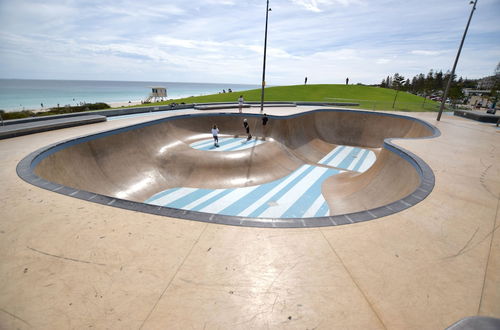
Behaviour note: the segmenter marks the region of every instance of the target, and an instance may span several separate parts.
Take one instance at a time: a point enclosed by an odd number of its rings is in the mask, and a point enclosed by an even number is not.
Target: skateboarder
[[[265,112],[262,118],[262,125],[265,126],[267,125],[268,119],[267,115]]]
[[[269,119],[266,114],[265,112],[262,118],[262,123],[263,129],[262,129],[264,137],[263,135],[262,140],[266,140],[267,132],[267,126],[266,126]]]
[[[214,145],[215,147],[219,147],[218,140],[218,136],[219,130],[216,124],[214,124],[212,130],[211,130],[213,137],[214,141]]]
[[[243,122],[243,125],[246,131],[247,135],[247,141],[251,139],[252,137],[250,133],[249,125],[246,118],[245,118]]]

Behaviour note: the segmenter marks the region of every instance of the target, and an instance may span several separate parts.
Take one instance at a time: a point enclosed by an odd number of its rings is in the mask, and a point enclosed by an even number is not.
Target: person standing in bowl
[[[216,124],[214,124],[212,130],[211,130],[213,137],[214,141],[214,145],[215,147],[219,147],[218,140],[218,136],[219,130]]]

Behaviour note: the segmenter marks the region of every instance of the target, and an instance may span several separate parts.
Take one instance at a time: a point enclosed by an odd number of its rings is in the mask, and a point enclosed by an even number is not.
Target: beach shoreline
[[[108,102],[102,102],[108,104],[112,109],[115,108],[119,108],[138,105],[144,104],[142,100],[135,100],[133,101],[124,101],[116,102],[118,101]],[[19,109],[5,109],[6,112],[15,112],[30,111],[36,113],[40,113],[47,112],[54,108],[57,109],[57,108],[58,107],[55,106],[51,107],[35,107]],[[147,103],[149,104],[145,104],[145,106],[152,105],[155,103]],[[64,108],[64,106],[63,106],[59,108]]]

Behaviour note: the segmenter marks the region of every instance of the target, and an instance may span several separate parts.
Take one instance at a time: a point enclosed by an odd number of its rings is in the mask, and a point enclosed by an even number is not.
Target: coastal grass
[[[9,112],[5,112],[4,110],[0,110],[0,116],[2,120],[19,119],[31,117],[39,117],[70,113],[84,112],[96,110],[110,109],[111,108],[107,103],[99,103],[86,104],[78,106],[68,106],[53,108],[51,108],[46,111],[40,111],[36,112],[34,111],[28,110]]]
[[[385,88],[357,85],[346,85],[318,84],[316,85],[302,85],[267,87],[265,90],[265,101],[306,101],[332,103],[358,103],[360,106],[348,106],[354,108],[378,110],[419,111],[437,111],[440,103],[406,92]],[[173,103],[184,103],[188,104],[195,103],[226,102],[237,102],[239,95],[243,95],[245,101],[252,102],[256,102],[260,101],[261,95],[261,89],[252,89],[254,90],[241,91],[200,96],[195,96],[155,103],[153,105],[167,105]]]

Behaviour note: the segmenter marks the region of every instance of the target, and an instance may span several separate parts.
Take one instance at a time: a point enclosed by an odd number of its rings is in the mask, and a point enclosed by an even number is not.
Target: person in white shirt
[[[215,147],[219,147],[218,140],[218,136],[219,130],[216,124],[214,124],[212,130],[211,130],[214,140],[214,145]]]
[[[242,112],[242,108],[244,101],[243,95],[239,95],[241,96],[238,99],[239,106],[239,110],[240,114]]]

